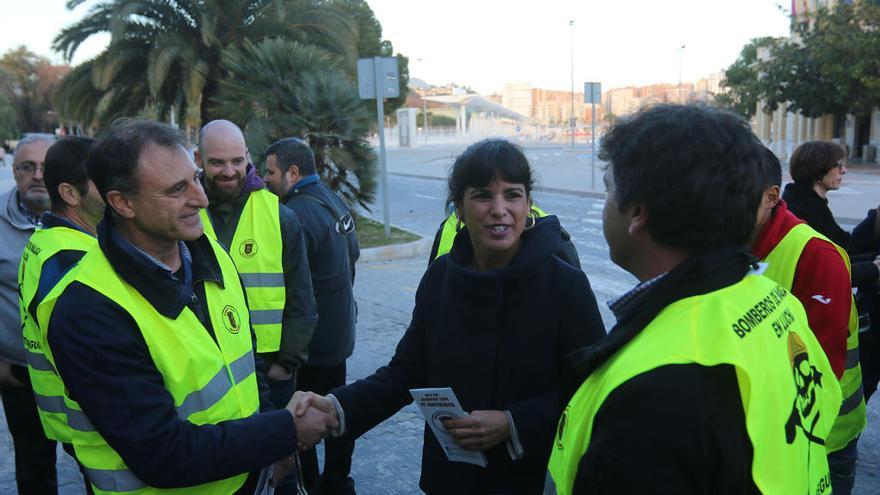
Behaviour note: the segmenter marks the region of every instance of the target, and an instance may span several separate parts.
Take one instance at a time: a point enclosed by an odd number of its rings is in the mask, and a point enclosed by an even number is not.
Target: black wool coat
[[[425,429],[420,487],[429,494],[507,493],[516,494],[540,494],[552,442],[560,413],[567,399],[560,390],[573,378],[564,357],[573,350],[592,343],[606,335],[587,276],[554,256],[561,238],[558,218],[549,215],[523,234],[520,251],[505,268],[479,273],[470,268],[473,251],[467,228],[458,233],[450,253],[437,259],[427,270],[418,288],[412,320],[389,364],[368,377],[332,391],[344,409],[346,434],[358,437],[412,401],[409,388],[452,387],[464,410],[509,410],[526,456],[513,462],[503,442],[486,452],[488,468],[448,461],[430,429]]]

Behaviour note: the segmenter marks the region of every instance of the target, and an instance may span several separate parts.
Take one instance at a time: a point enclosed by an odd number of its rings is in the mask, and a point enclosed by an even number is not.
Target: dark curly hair
[[[649,212],[649,232],[655,240],[664,244],[681,248],[694,255],[703,254],[726,246],[741,246],[747,244],[754,228],[757,210],[763,193],[764,157],[762,145],[742,119],[716,109],[697,105],[658,105],[643,110],[620,122],[604,136],[599,157],[609,162],[615,182],[615,196],[620,209],[632,204],[643,203]]]
[[[522,150],[518,145],[504,139],[490,138],[472,144],[456,159],[452,166],[448,180],[448,202],[454,205],[460,205],[463,200],[465,190],[468,186],[475,187],[483,187],[489,184],[498,177],[507,182],[519,184],[524,184],[527,195],[531,195],[534,181],[532,171],[527,159]]]

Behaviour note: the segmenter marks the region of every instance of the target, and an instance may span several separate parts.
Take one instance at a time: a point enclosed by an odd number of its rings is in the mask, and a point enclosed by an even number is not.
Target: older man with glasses
[[[56,442],[47,439],[39,419],[27,370],[25,350],[23,346],[17,286],[19,260],[28,239],[34,231],[41,214],[50,208],[49,195],[43,180],[43,166],[48,149],[54,140],[51,136],[38,135],[23,138],[15,148],[13,166],[15,186],[0,197],[0,391],[7,422],[15,450],[16,480],[19,493],[36,494],[57,493],[55,462]]]

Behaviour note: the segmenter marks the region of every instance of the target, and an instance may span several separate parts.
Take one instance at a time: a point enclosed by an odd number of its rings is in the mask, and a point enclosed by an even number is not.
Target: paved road
[[[537,175],[537,186],[541,188],[596,195],[603,193],[602,174],[603,161],[591,162],[591,154],[587,148],[570,149],[559,145],[525,145],[524,150]],[[880,201],[880,165],[853,165],[846,174],[842,188],[829,194],[829,205],[842,225],[851,225],[864,217],[868,208],[876,207]],[[454,157],[463,151],[466,145],[429,145],[414,149],[392,148],[388,149],[388,170],[392,173],[434,177],[445,179]],[[787,165],[783,165],[784,181],[788,183]]]

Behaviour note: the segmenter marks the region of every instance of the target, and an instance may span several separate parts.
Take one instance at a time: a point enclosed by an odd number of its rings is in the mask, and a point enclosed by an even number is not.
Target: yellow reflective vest
[[[461,227],[465,226],[464,222],[459,222],[455,212],[452,212],[443,224],[441,235],[435,259],[449,252],[453,244],[455,236]],[[531,210],[532,215],[541,218],[546,217],[548,214],[536,206],[532,205]]]
[[[862,385],[862,378],[859,358],[858,317],[855,303],[853,300],[848,325],[847,350],[844,373],[839,380],[842,393],[842,402],[837,420],[827,441],[827,448],[829,452],[840,450],[858,436],[866,425],[866,410]],[[816,238],[824,240],[834,245],[846,264],[848,272],[851,270],[849,256],[844,250],[806,224],[799,224],[788,232],[763,261],[769,263],[763,275],[769,277],[787,289],[791,291],[798,262],[805,246],[812,239]]]
[[[835,420],[840,402],[840,390],[824,352],[807,325],[807,317],[800,303],[775,281],[751,273],[737,283],[710,293],[681,299],[664,308],[641,332],[586,378],[573,396],[560,419],[549,463],[545,494],[571,494],[579,463],[589,447],[594,419],[607,397],[617,388],[636,376],[669,364],[697,364],[708,367],[724,364],[733,366],[737,376],[747,430],[753,449],[752,477],[758,489],[765,494],[830,494],[830,479],[824,442]]]
[[[242,211],[228,251],[234,262],[246,292],[250,311],[250,319],[257,337],[257,353],[275,352],[279,350],[281,340],[283,312],[286,300],[286,291],[282,261],[283,246],[281,233],[278,197],[266,189],[251,192]],[[202,210],[201,215],[206,235],[213,240],[218,239],[211,223],[207,210]]]
[[[70,435],[66,409],[63,397],[63,385],[54,368],[45,357],[43,349],[45,345],[41,340],[37,322],[31,315],[30,310],[38,291],[45,295],[51,287],[50,283],[58,281],[41,280],[44,264],[61,251],[75,251],[84,252],[97,244],[96,238],[78,229],[61,226],[47,228],[39,227],[29,239],[22,254],[18,275],[19,293],[19,306],[22,325],[22,336],[25,349],[29,373],[40,420],[47,438],[70,444]]]
[[[249,317],[242,287],[232,261],[220,245],[211,240],[211,245],[221,268],[222,282],[205,281],[205,300],[217,342],[204,329],[198,318],[187,306],[175,320],[163,316],[135,289],[117,275],[101,249],[93,249],[63,278],[38,307],[42,342],[45,342],[53,307],[69,283],[77,282],[88,286],[125,309],[136,322],[156,366],[174,403],[178,417],[195,425],[214,424],[248,417],[258,412],[259,403]],[[71,429],[71,440],[78,460],[83,466],[96,494],[154,494],[175,493],[198,494],[231,494],[241,487],[249,475],[245,473],[196,486],[177,489],[163,489],[147,486],[131,472],[117,452],[110,447],[98,431],[83,427]],[[65,394],[67,408],[78,412],[88,426],[88,420],[77,403]],[[55,362],[51,346],[46,346],[46,356],[53,366]]]

